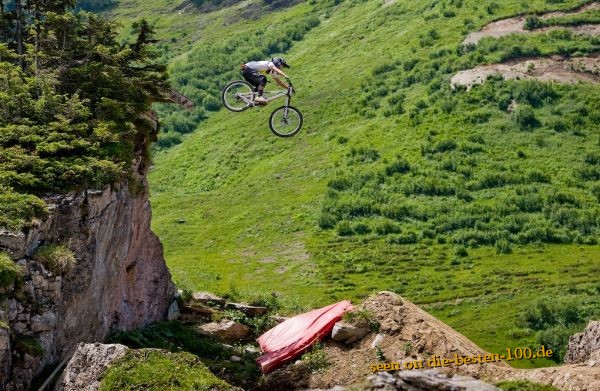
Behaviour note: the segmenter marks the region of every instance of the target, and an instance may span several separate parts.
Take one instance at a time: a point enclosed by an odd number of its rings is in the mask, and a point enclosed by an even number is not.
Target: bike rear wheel
[[[252,98],[253,90],[249,83],[242,81],[235,81],[228,84],[222,91],[222,102],[227,109],[234,112],[240,112],[245,110],[252,106]]]
[[[296,135],[301,130],[303,123],[303,116],[299,110],[291,106],[283,106],[276,109],[271,115],[269,121],[270,128],[273,133],[279,137],[287,138]]]

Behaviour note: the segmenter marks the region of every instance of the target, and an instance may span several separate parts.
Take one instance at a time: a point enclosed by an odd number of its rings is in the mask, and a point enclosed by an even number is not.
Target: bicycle
[[[301,130],[303,123],[303,117],[301,112],[296,108],[290,105],[291,97],[296,91],[288,78],[288,88],[285,90],[278,90],[274,92],[265,92],[264,96],[268,103],[279,98],[286,97],[286,101],[285,105],[278,108],[273,111],[269,119],[269,126],[272,132],[277,136],[285,138],[291,137],[295,135]],[[227,109],[233,112],[241,112],[257,106],[254,102],[258,94],[250,84],[245,81],[237,80],[229,83],[222,91],[222,102]]]

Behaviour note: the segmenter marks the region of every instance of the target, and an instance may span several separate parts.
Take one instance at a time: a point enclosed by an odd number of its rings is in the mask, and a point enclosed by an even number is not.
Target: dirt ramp
[[[461,71],[451,78],[451,83],[453,87],[463,86],[470,88],[476,84],[481,84],[491,76],[500,76],[506,79],[534,79],[542,81],[552,81],[564,83],[572,83],[581,82],[600,83],[600,56],[596,55],[597,56],[569,58],[555,56],[548,58],[534,58],[514,60],[503,63],[484,65],[468,70]]]
[[[422,360],[425,364],[434,355],[451,358],[455,354],[459,356],[474,356],[485,355],[486,352],[464,336],[407,300],[391,292],[382,292],[367,299],[360,307],[374,314],[380,325],[379,333],[372,333],[356,344],[349,346],[329,340],[325,344],[325,352],[331,365],[322,373],[308,374],[302,387],[327,389],[339,385],[356,384],[372,374],[371,365],[378,363],[378,349],[388,362],[396,362],[400,364],[409,361],[414,362]],[[477,377],[503,378],[512,370],[503,362],[467,365],[444,368],[444,372],[465,374]],[[297,366],[292,365],[290,370],[295,371]]]

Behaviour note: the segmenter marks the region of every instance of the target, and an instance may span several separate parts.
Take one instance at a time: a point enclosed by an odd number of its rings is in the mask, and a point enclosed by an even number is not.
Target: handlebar
[[[292,81],[288,78],[286,76],[286,80],[288,84],[288,89],[291,90],[292,93],[295,93],[295,88],[293,86]]]

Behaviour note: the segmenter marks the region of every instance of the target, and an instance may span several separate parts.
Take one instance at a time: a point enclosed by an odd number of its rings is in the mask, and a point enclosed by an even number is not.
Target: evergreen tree
[[[155,56],[149,46],[153,42],[151,26],[145,20],[136,24],[137,39],[132,44],[122,45],[117,42],[116,24],[91,14],[73,12],[74,2],[70,0],[32,0],[25,2],[16,0],[14,13],[6,11],[2,2],[0,21],[9,21],[1,25],[0,38],[0,159],[0,227],[19,228],[34,218],[44,215],[43,202],[36,196],[50,192],[61,192],[92,187],[101,187],[127,175],[136,148],[154,134],[139,121],[139,114],[149,110],[152,101],[160,99],[168,87],[165,65],[154,63]]]

